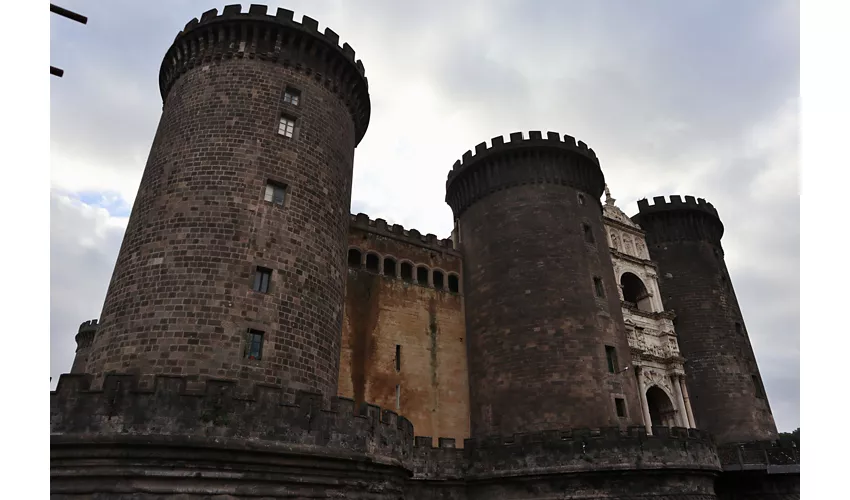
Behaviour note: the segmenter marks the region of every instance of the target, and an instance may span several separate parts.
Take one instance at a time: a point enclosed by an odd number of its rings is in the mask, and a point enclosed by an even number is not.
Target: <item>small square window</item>
[[[618,365],[615,347],[606,345],[605,347],[608,369],[609,373],[617,373],[618,369]]]
[[[579,193],[578,196],[578,201],[579,205],[585,205],[585,199],[584,195]]]
[[[285,115],[282,115],[280,119],[279,127],[278,131],[280,135],[284,135],[285,137],[292,138],[294,133],[295,125],[295,119]]]
[[[286,187],[282,185],[270,182],[268,182],[265,189],[264,198],[265,202],[270,202],[274,204],[283,206],[285,201]]]
[[[267,268],[257,267],[253,284],[253,290],[257,292],[264,293],[268,293],[269,289],[270,281],[272,273],[272,270]]]
[[[594,277],[593,279],[596,297],[600,298],[604,298],[605,296],[604,286],[601,277]]]
[[[299,105],[301,93],[300,91],[292,87],[286,87],[284,95],[284,102],[291,104],[295,106]]]
[[[620,418],[625,418],[626,416],[626,408],[624,399],[620,398],[615,398],[615,403],[617,415]]]
[[[735,329],[737,334],[742,335],[744,335],[742,324],[738,322],[736,322],[735,325]]]
[[[262,351],[264,336],[264,332],[256,330],[249,329],[246,350],[246,358],[250,360],[260,360],[262,356]]]
[[[582,224],[582,229],[585,241],[587,243],[591,244],[595,243],[595,239],[592,230],[591,226],[587,224]]]

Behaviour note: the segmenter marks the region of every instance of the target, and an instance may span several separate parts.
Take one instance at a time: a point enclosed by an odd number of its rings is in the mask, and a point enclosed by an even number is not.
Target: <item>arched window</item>
[[[453,293],[459,293],[459,281],[458,276],[454,274],[450,274],[448,277],[448,283],[449,291]]]
[[[373,253],[368,253],[366,257],[366,267],[368,271],[375,273],[379,272],[380,259],[378,255]]]
[[[433,274],[433,284],[434,288],[442,290],[445,287],[444,282],[444,276],[442,272],[434,269]]]
[[[648,312],[652,312],[649,294],[642,280],[636,275],[627,271],[620,277],[620,284],[622,288],[624,301],[629,303],[641,311]]]
[[[417,269],[417,283],[424,286],[428,286],[428,277],[429,271],[427,267],[423,266],[419,266]]]
[[[384,260],[383,271],[383,275],[391,277],[396,277],[397,273],[396,262],[393,258],[389,257],[385,257]]]
[[[362,255],[359,249],[354,248],[350,248],[348,252],[348,266],[355,269],[361,269],[361,264]]]
[[[413,282],[413,265],[409,262],[402,262],[400,267],[401,275],[402,280],[409,282]]]

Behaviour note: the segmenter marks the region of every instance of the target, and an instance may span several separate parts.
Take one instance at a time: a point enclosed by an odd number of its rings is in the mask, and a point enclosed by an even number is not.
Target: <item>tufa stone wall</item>
[[[641,420],[636,380],[626,371],[608,369],[606,346],[615,348],[619,367],[630,367],[630,354],[599,201],[605,182],[596,156],[551,132],[544,140],[540,132],[530,132],[527,141],[521,133],[513,134],[509,143],[494,139],[492,148],[476,147],[476,156],[464,155],[463,164],[449,175],[446,198],[458,221],[464,264],[464,286],[469,362],[471,436],[501,435],[576,427],[627,426]],[[616,411],[616,399],[623,399],[625,412],[621,418]]]
[[[450,248],[407,236],[403,230],[388,235],[367,223],[351,225],[349,236],[349,247],[357,258],[349,265],[340,367],[339,394],[360,401],[370,401],[387,408],[393,408],[410,419],[419,434],[452,438],[460,442],[469,436],[469,415],[463,297],[449,290],[445,278],[442,287],[434,284],[434,272],[442,272],[444,277],[461,275],[460,255]],[[397,272],[402,263],[409,263],[414,270],[413,280],[402,279]],[[429,269],[430,278],[421,283],[414,283],[416,267]],[[384,266],[390,259],[395,263],[396,274]],[[377,270],[366,266],[367,256],[371,264],[377,262]]]
[[[188,496],[226,498],[281,497],[396,499],[403,495],[404,480],[411,475],[404,464],[410,459],[414,429],[407,419],[372,405],[361,405],[357,414],[352,400],[332,397],[329,406],[323,406],[321,394],[298,392],[292,399],[278,387],[255,385],[251,393],[241,393],[233,381],[208,380],[201,391],[186,391],[186,378],[158,376],[152,390],[138,390],[136,376],[107,375],[101,390],[90,390],[90,375],[63,375],[51,397],[51,487],[53,498],[159,498],[179,493]]]
[[[680,350],[687,362],[685,366],[688,390],[696,420],[700,428],[712,433],[719,443],[777,439],[777,431],[764,389],[755,357],[725,262],[721,241],[723,226],[714,207],[703,200],[690,197],[671,196],[669,203],[662,197],[655,197],[651,206],[646,199],[638,202],[639,213],[634,218],[646,232],[647,242],[651,257],[658,264],[660,289],[666,306],[676,314],[675,324]]]
[[[201,390],[187,390],[185,377],[157,376],[152,389],[138,389],[135,375],[107,375],[101,389],[92,389],[90,375],[63,375],[51,395],[51,489],[54,498],[159,498],[179,493],[187,497],[251,498],[256,497],[362,498],[376,499],[421,498],[532,498],[528,492],[553,492],[564,487],[580,496],[591,484],[595,495],[610,498],[632,498],[624,493],[661,494],[701,494],[720,467],[710,438],[695,430],[658,428],[648,437],[644,429],[579,429],[467,440],[463,449],[456,448],[454,439],[414,438],[412,423],[394,412],[363,403],[356,413],[353,400],[335,396],[326,407],[320,394],[299,392],[291,399],[282,388],[258,384],[247,394],[233,381],[207,380]],[[621,473],[635,470],[666,473],[652,480],[638,475],[624,481]],[[593,479],[601,473],[608,473],[607,479]]]
[[[102,311],[100,331],[90,351],[88,369],[100,380],[106,372],[133,372],[144,376],[140,383],[147,385],[154,374],[188,375],[199,379],[215,377],[277,385],[290,391],[309,390],[328,395],[336,394],[345,281],[345,259],[354,149],[368,125],[369,97],[361,63],[355,63],[350,46],[339,47],[333,32],[318,33],[314,19],[294,24],[289,11],[279,10],[277,16],[267,16],[265,7],[252,6],[249,13],[240,13],[239,5],[226,7],[220,16],[211,10],[179,34],[164,59],[159,77],[165,105]],[[248,328],[264,333],[261,360],[247,357]],[[272,271],[269,293],[254,292],[252,286],[258,265]],[[269,181],[286,189],[283,205],[263,200]],[[278,132],[282,114],[296,121],[291,138]],[[287,87],[301,92],[297,105],[284,99]]]
[[[643,427],[632,427],[626,431],[616,428],[566,430],[468,439],[462,450],[456,448],[453,440],[440,440],[439,446],[431,446],[431,438],[415,437],[411,459],[414,475],[406,488],[406,499],[470,499],[599,498],[622,499],[653,498],[673,500],[715,499],[713,482],[720,468],[711,437],[694,429],[674,428],[655,428],[653,436],[648,436]]]

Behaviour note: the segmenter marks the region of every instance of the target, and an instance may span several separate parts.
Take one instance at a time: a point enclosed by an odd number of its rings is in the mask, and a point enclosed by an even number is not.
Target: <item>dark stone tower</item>
[[[102,311],[100,330],[89,355],[89,372],[99,378],[107,372],[140,373],[146,386],[156,374],[182,375],[197,379],[216,377],[276,385],[289,391],[307,390],[336,395],[346,263],[347,236],[354,151],[369,123],[370,101],[363,67],[348,44],[338,47],[339,37],[329,29],[320,34],[317,21],[304,17],[303,24],[292,21],[293,12],[279,8],[276,15],[266,15],[266,6],[253,6],[244,14],[237,5],[226,7],[220,16],[214,9],[187,24],[166,54],[159,75],[163,111]],[[267,291],[253,290],[258,267],[269,273]],[[252,340],[260,350],[250,354]]]
[[[686,373],[695,419],[699,428],[711,432],[719,443],[728,443],[777,439],[777,431],[742,315],[725,263],[721,240],[724,228],[715,208],[703,199],[696,200],[691,196],[671,196],[669,203],[662,197],[655,197],[653,206],[645,199],[638,202],[639,214],[632,218],[646,231],[647,244],[652,259],[659,264],[660,287],[665,305],[676,313],[676,329],[682,354],[687,360]]]
[[[92,345],[98,330],[98,320],[94,319],[82,323],[79,328],[75,340],[77,344],[74,361],[71,369],[71,373],[86,373],[88,357]]]
[[[528,140],[514,132],[506,144],[501,137],[492,138],[492,148],[482,142],[455,164],[448,177],[446,199],[457,221],[464,265],[470,399],[471,437],[581,427],[624,426],[641,421],[635,378],[622,370],[632,365],[599,201],[605,182],[596,155],[584,143],[555,133],[530,132]],[[609,366],[606,350],[613,348],[617,360]]]
[[[320,34],[317,22],[305,16],[299,24],[286,9],[267,16],[266,7],[253,5],[246,14],[236,5],[210,11],[187,24],[168,51],[159,72],[163,111],[95,334],[91,324],[81,327],[79,362],[72,374],[62,375],[51,397],[51,498],[355,498],[394,499],[402,497],[408,471],[401,465],[413,444],[412,424],[394,413],[364,405],[356,416],[353,401],[336,397],[354,148],[367,130],[370,103],[363,66],[330,28]]]

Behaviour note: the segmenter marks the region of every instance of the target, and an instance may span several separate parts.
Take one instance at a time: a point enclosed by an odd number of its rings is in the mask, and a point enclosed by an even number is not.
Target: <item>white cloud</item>
[[[126,227],[127,218],[112,217],[105,209],[87,205],[66,194],[53,190],[50,199],[51,245],[51,373],[54,383],[58,380],[58,375],[70,369],[76,347],[74,337],[81,322],[99,317],[100,311],[123,234]]]

